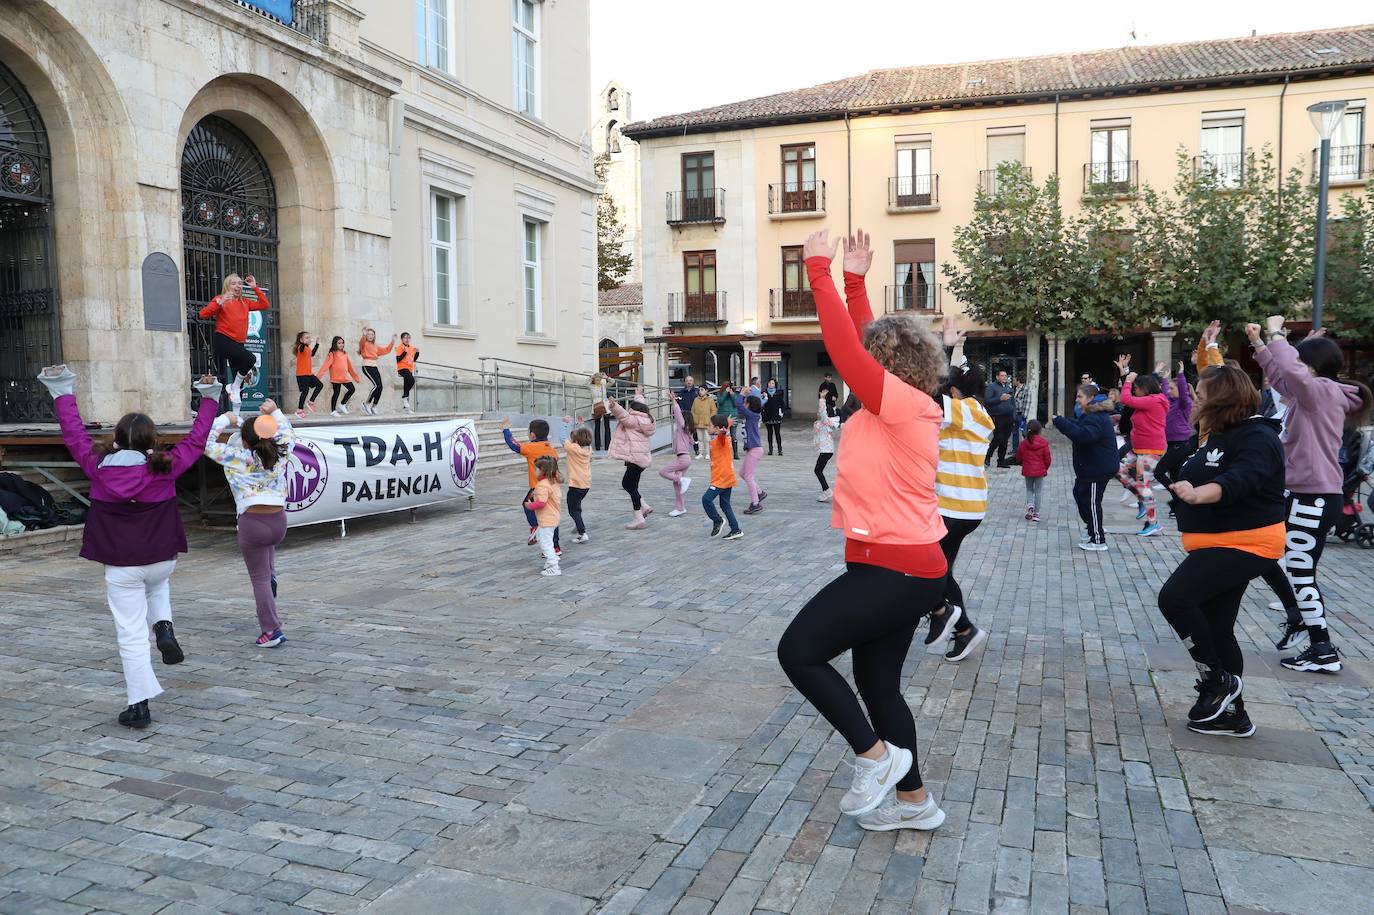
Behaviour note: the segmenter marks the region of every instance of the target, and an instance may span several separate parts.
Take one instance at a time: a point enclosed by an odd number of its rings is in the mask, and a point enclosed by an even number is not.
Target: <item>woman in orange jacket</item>
[[[358,349],[363,365],[363,370],[373,387],[363,405],[364,412],[376,416],[376,405],[380,400],[382,389],[382,381],[377,362],[378,358],[391,352],[397,341],[395,334],[385,348],[379,348],[376,343],[376,331],[370,327],[365,329],[359,342]]]
[[[332,384],[331,415],[337,417],[348,413],[347,404],[355,390],[354,382],[359,382],[360,378],[352,366],[345,350],[345,339],[339,335],[332,338],[330,349],[317,375],[323,378],[327,371]],[[340,403],[340,395],[342,389],[347,389]]]
[[[311,413],[315,412],[315,400],[323,389],[323,384],[315,375],[312,369],[312,360],[318,351],[319,341],[306,331],[300,331],[297,335],[293,348],[296,364],[296,377],[299,393],[298,408],[296,412],[297,418],[305,418],[307,406]]]
[[[414,373],[419,354],[419,350],[411,344],[411,335],[403,332],[400,336],[400,343],[396,348],[396,366],[397,374],[403,379],[403,386],[402,407],[405,412],[413,412],[409,397],[415,383]]]
[[[243,280],[234,272],[224,278],[221,294],[215,297],[198,312],[201,319],[214,318],[215,326],[212,336],[212,350],[215,372],[222,377],[231,407],[236,412],[240,409],[242,385],[256,369],[257,359],[245,346],[250,312],[270,310],[270,302],[252,275]],[[251,294],[251,298],[245,296],[245,286]]]

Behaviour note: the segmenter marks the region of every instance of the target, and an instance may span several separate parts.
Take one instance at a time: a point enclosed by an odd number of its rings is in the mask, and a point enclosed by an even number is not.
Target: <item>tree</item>
[[[1374,336],[1374,201],[1370,197],[1345,194],[1340,200],[1339,216],[1331,220],[1328,227],[1329,239],[1326,269],[1326,295],[1330,301],[1327,309],[1329,324],[1347,328],[1357,337]]]
[[[1052,174],[1041,187],[1034,183],[1028,170],[1016,163],[1004,162],[998,166],[993,192],[980,187],[976,190],[974,216],[971,222],[956,229],[951,248],[957,260],[941,265],[950,291],[963,303],[972,319],[998,328],[1056,332],[1063,323],[1063,316],[1072,306],[1074,283],[1071,277],[1073,266],[1060,199],[1058,177]]]
[[[606,188],[606,176],[610,161],[610,154],[603,154],[594,161],[595,177],[602,187],[602,192],[598,195],[596,220],[597,238],[598,289],[602,291],[617,288],[633,266],[633,256],[624,249],[624,228],[620,221],[614,200]]]
[[[1144,282],[1133,228],[1117,201],[1109,195],[1087,196],[1080,213],[1070,223],[1067,246],[1070,253],[1073,306],[1062,315],[1060,332],[1072,336],[1084,336],[1094,329],[1118,335],[1129,328],[1151,324],[1156,318],[1156,312],[1142,307]]]

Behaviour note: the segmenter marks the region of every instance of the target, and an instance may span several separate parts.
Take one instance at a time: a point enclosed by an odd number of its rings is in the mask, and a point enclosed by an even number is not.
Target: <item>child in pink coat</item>
[[[1119,467],[1118,479],[1127,490],[1136,493],[1138,504],[1137,519],[1145,522],[1137,536],[1151,536],[1160,532],[1156,517],[1156,504],[1152,489],[1154,469],[1167,449],[1166,418],[1169,408],[1169,400],[1162,390],[1159,378],[1153,375],[1139,375],[1130,372],[1124,380],[1120,396],[1122,403],[1133,409],[1130,446]]]

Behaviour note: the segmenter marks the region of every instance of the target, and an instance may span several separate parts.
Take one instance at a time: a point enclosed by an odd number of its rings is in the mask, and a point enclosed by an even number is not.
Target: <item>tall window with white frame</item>
[[[450,71],[449,40],[449,0],[415,0],[416,32],[416,48],[417,62],[422,65],[445,71]]]
[[[1213,175],[1219,186],[1233,188],[1241,186],[1244,176],[1244,137],[1245,111],[1204,112],[1201,125],[1201,149],[1200,164],[1205,173]]]
[[[899,207],[930,206],[934,201],[931,140],[929,134],[897,137],[896,146],[897,163],[895,185],[890,201],[892,205]]]
[[[540,6],[539,0],[512,0],[513,30],[514,90],[515,110],[533,116],[538,115],[538,41]]]
[[[1331,139],[1330,179],[1336,181],[1359,181],[1368,178],[1374,167],[1374,161],[1364,161],[1367,154],[1374,160],[1374,155],[1365,152],[1365,100],[1352,100],[1347,102],[1347,107]]]
[[[530,335],[542,334],[542,268],[541,264],[542,250],[542,225],[538,221],[526,218],[523,223],[522,266],[523,291],[524,295],[523,323],[524,333]]]
[[[1090,193],[1122,194],[1131,190],[1130,120],[1124,119],[1101,119],[1090,122],[1091,161],[1084,189]]]
[[[433,191],[431,197],[432,224],[431,235],[431,257],[432,319],[435,325],[456,325],[458,308],[456,299],[457,275],[456,225],[457,221],[458,202],[454,197]]]

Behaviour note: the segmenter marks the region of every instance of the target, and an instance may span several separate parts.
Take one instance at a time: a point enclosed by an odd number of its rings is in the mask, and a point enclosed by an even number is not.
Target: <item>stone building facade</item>
[[[262,334],[271,391],[295,391],[287,351],[298,330],[355,341],[364,326],[374,326],[381,338],[409,330],[427,362],[474,368],[483,356],[591,371],[597,359],[593,180],[588,122],[589,0],[393,3],[386,0],[118,0],[0,0],[0,423],[40,421],[51,414],[31,379],[43,362],[65,361],[78,373],[78,396],[88,417],[107,422],[132,409],[166,420],[186,417],[191,370],[208,365],[208,327],[194,317],[200,303],[217,293],[224,272],[255,272],[274,304]]]

